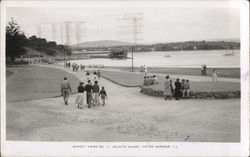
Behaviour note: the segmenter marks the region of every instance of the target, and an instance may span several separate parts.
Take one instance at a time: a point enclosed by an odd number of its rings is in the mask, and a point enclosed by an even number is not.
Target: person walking
[[[175,84],[175,99],[178,100],[182,97],[181,86],[180,80],[181,79],[177,78]]]
[[[90,79],[90,74],[87,70],[86,75],[87,81],[91,80]]]
[[[94,106],[97,105],[99,105],[99,95],[100,89],[98,83],[98,81],[95,81],[93,87],[93,102]]]
[[[107,94],[103,86],[99,94],[100,97],[101,95],[102,105],[103,107],[105,104],[105,99],[107,99]]]
[[[99,68],[97,72],[98,80],[100,80],[101,76],[101,72]]]
[[[148,71],[148,69],[146,65],[144,65],[144,74],[147,75]]]
[[[216,69],[213,69],[212,79],[213,83],[215,80],[217,83],[218,80],[217,79],[218,75],[217,77],[217,73]]]
[[[93,100],[92,96],[92,92],[93,86],[92,88],[91,80],[88,80],[88,83],[85,87],[87,100],[88,108],[91,108],[92,104],[92,100]]]
[[[63,97],[65,104],[66,105],[68,105],[68,100],[71,90],[70,84],[68,80],[67,81],[67,77],[64,77],[64,79],[61,83],[61,94]]]
[[[93,72],[93,77],[94,81],[97,81],[97,72]]]
[[[165,81],[164,80],[165,93],[164,91],[165,100],[169,99],[170,101],[171,99],[172,94],[171,90],[171,86],[170,82],[169,75],[167,75]]]
[[[78,105],[77,108],[82,109],[83,108],[84,98],[85,98],[84,91],[85,91],[84,84],[83,82],[80,82],[78,88],[77,87],[78,91],[78,92],[76,100],[76,104]]]

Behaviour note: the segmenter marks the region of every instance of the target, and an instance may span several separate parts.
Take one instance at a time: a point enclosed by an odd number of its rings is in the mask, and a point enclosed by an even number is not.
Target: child
[[[105,104],[105,100],[107,97],[106,91],[105,90],[103,86],[99,94],[100,97],[101,95],[102,102],[102,106],[106,105]]]

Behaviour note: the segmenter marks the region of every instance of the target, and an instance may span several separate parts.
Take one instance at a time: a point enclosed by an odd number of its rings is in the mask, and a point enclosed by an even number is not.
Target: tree
[[[25,47],[27,43],[27,39],[23,32],[22,32],[18,23],[12,18],[11,19],[8,23],[8,24],[6,28],[6,58],[8,58],[10,57],[13,62],[15,57],[19,57],[23,55],[26,51],[25,52],[24,45]]]

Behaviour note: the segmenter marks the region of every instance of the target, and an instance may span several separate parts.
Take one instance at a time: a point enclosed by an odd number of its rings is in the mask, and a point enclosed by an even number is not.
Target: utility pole
[[[79,58],[80,54],[79,44],[82,38],[82,27],[85,23],[85,21],[79,21],[75,22],[76,31],[75,29],[76,37],[77,46],[78,60],[80,57]]]
[[[137,43],[140,39],[138,37],[141,33],[142,35],[143,19],[142,14],[138,13],[139,14],[125,14],[124,17],[119,19],[120,20],[126,20],[129,24],[129,26],[125,27],[124,26],[121,28],[129,28],[130,30],[124,33],[124,31],[123,30],[123,34],[128,34],[132,35],[133,44],[131,50],[131,62],[132,60],[131,65],[132,63],[131,67],[132,73],[134,70],[134,51],[136,51],[136,45]]]

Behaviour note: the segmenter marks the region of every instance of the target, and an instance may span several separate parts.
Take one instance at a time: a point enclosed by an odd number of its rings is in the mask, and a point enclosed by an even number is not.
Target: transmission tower
[[[132,64],[132,71],[134,71],[134,55],[133,57],[134,48],[136,48],[136,45],[140,39],[141,41],[142,39],[138,37],[144,32],[142,31],[143,27],[143,14],[139,13],[136,14],[124,14],[122,18],[118,18],[118,20],[120,20],[124,21],[126,25],[123,25],[119,28],[122,28],[121,34],[123,35],[127,35],[131,36],[133,41],[132,52],[132,58],[131,56]],[[128,30],[123,30],[126,29]]]

